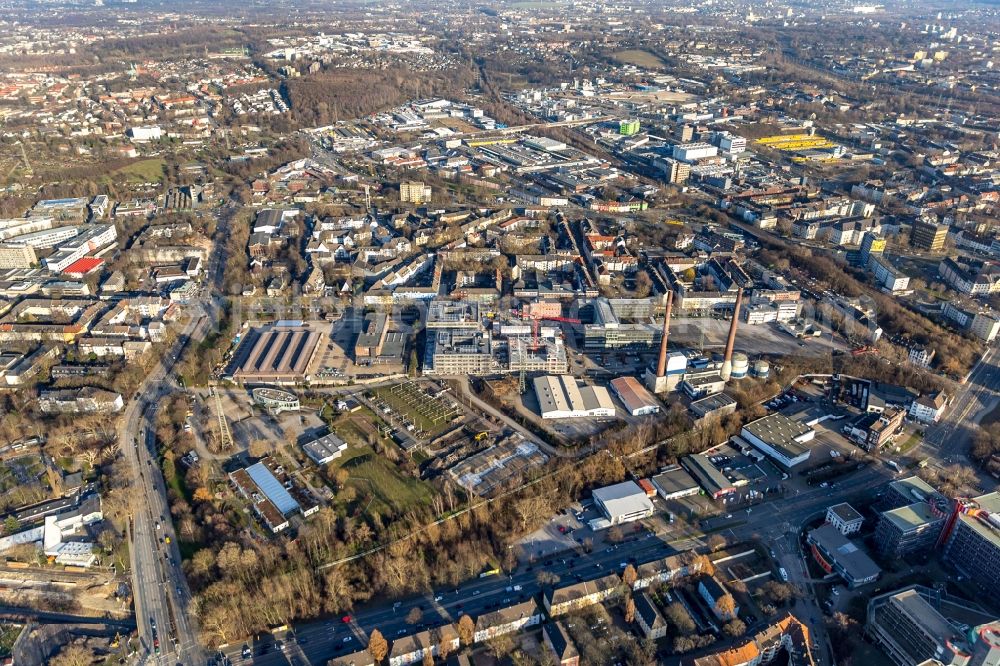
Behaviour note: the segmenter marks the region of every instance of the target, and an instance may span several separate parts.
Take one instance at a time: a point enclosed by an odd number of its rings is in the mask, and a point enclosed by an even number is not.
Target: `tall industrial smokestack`
[[[732,357],[733,351],[740,313],[743,293],[743,289],[739,288],[736,299],[734,313],[731,321],[721,372],[721,376],[724,381],[729,381],[732,371]]]
[[[665,376],[666,368],[666,360],[668,345],[669,329],[672,310],[673,292],[671,289],[667,294],[666,308],[658,359],[656,377],[661,378]]]

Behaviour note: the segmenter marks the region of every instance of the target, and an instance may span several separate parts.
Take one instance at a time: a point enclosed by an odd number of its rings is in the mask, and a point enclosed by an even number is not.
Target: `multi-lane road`
[[[192,666],[207,663],[189,605],[191,597],[181,566],[181,559],[170,516],[165,483],[158,464],[154,432],[157,404],[161,398],[178,388],[171,373],[174,364],[189,343],[197,343],[204,339],[217,320],[217,305],[210,294],[220,293],[224,262],[222,242],[217,242],[207,264],[208,283],[199,301],[189,308],[191,319],[145,378],[125,410],[119,424],[118,437],[130,471],[132,508],[129,535],[133,594],[139,637],[139,663]],[[229,218],[223,215],[219,221],[219,236],[224,237]]]
[[[147,376],[134,399],[130,402],[121,422],[119,435],[132,478],[132,496],[130,559],[133,579],[133,591],[140,644],[140,654],[158,664],[203,664],[204,659],[188,607],[190,596],[180,565],[180,555],[169,518],[169,508],[163,478],[156,460],[154,429],[157,400],[174,388],[168,377],[170,367],[187,341],[194,336],[203,335],[208,321],[203,315],[191,321],[165,356]]]
[[[928,454],[933,454],[940,458],[948,458],[952,456],[964,456],[969,446],[974,430],[974,420],[977,414],[991,405],[1000,387],[1000,368],[997,364],[995,348],[989,347],[970,373],[965,384],[957,391],[940,422],[927,428],[922,445]]]

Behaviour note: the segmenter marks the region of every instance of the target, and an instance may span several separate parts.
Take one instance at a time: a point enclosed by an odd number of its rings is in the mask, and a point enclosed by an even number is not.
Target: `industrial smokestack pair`
[[[724,381],[729,381],[732,371],[732,357],[742,300],[743,293],[743,289],[739,288],[737,294],[733,316],[730,325],[724,356],[722,368],[720,374]]]

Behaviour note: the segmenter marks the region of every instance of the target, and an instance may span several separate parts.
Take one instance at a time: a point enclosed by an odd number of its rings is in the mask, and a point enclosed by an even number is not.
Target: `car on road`
[[[246,660],[252,656],[252,651],[249,645],[243,644],[241,652],[241,657]]]
[[[346,636],[343,640],[342,642],[345,643],[351,642],[353,640],[353,636]]]
[[[346,615],[341,618],[342,622],[346,624],[351,622],[352,618],[350,615]]]

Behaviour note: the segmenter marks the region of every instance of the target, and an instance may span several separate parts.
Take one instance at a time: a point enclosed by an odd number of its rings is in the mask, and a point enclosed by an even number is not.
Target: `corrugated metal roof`
[[[261,463],[259,462],[246,468],[246,471],[257,486],[282,513],[287,515],[299,509],[299,505],[271,472]]]

